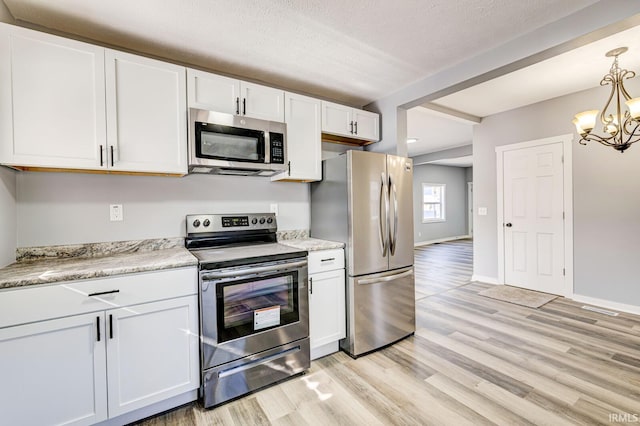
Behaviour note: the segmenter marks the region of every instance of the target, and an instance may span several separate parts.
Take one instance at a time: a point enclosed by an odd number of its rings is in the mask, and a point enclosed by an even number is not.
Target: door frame
[[[473,210],[474,212],[473,205],[473,182],[467,182],[467,223],[468,231],[467,233],[469,237],[473,237]]]
[[[496,170],[497,180],[497,220],[498,268],[498,284],[505,284],[505,263],[504,240],[504,193],[503,156],[504,152],[546,145],[561,142],[563,147],[563,194],[565,218],[564,223],[564,264],[565,272],[563,285],[559,294],[566,297],[572,296],[574,287],[573,258],[573,211],[572,158],[573,134],[565,134],[556,136],[495,147],[497,166]]]

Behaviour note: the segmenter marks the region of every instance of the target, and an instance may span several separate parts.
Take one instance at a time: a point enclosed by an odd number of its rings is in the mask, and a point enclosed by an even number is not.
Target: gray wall
[[[10,13],[5,4],[2,0],[0,0],[0,22],[11,23],[11,24],[15,23],[15,21],[13,17]]]
[[[573,144],[574,256],[574,294],[640,306],[640,289],[636,284],[640,271],[638,256],[640,249],[640,144],[633,146],[623,154],[595,143],[584,146]],[[570,133],[575,135],[575,128],[570,121],[575,113],[593,107],[602,107],[608,95],[608,88],[598,87],[485,118],[480,125],[474,126],[474,275],[497,278],[496,153],[496,146]],[[632,95],[640,94],[640,81],[629,80],[628,89]],[[488,216],[477,216],[478,207],[488,207]]]
[[[0,166],[0,267],[4,266],[15,261],[15,253],[17,241],[17,236],[16,231],[17,227],[16,210],[16,183],[15,172],[7,168]]]
[[[416,243],[467,235],[467,212],[466,203],[467,193],[466,168],[437,165],[419,165],[414,167],[413,185],[414,199],[414,242]],[[446,184],[445,205],[445,222],[422,223],[422,183]]]
[[[19,172],[17,176],[17,223],[18,247],[185,236],[185,214],[218,212],[223,213],[268,212],[271,203],[277,203],[279,208],[278,224],[280,230],[309,229],[309,193],[308,184],[271,182],[268,178],[191,175],[182,178],[61,173]],[[109,217],[109,204],[122,204],[124,215],[123,222],[110,222]]]

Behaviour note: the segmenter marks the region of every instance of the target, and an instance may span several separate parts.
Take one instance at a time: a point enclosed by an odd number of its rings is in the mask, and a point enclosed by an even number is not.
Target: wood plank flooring
[[[422,292],[417,301],[417,330],[415,335],[391,346],[355,360],[340,352],[313,362],[310,370],[305,374],[211,410],[205,410],[194,404],[145,421],[144,425],[499,425],[585,425],[638,424],[640,412],[640,317],[627,314],[611,317],[581,309],[581,305],[560,297],[537,310],[479,296],[478,292],[489,286],[481,283],[461,283],[464,273],[470,274],[470,242],[463,241],[416,249],[416,285]],[[441,254],[445,251],[452,253],[450,257]]]

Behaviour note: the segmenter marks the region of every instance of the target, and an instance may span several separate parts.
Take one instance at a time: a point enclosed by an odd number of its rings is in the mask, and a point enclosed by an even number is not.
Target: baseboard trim
[[[476,281],[488,284],[496,285],[500,285],[500,284],[497,278],[485,276],[477,275],[473,274],[471,278],[471,281]]]
[[[473,237],[470,235],[463,235],[461,236],[446,237],[444,238],[431,240],[414,243],[414,247],[416,247],[434,244],[434,243],[438,243],[452,241],[463,239],[468,239]]]
[[[578,302],[583,303],[622,312],[640,315],[640,306],[624,304],[607,300],[574,294],[568,298]]]

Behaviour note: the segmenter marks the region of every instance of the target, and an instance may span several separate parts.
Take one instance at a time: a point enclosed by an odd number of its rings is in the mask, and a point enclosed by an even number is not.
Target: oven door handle
[[[239,277],[261,273],[298,268],[307,265],[307,259],[301,261],[284,263],[259,267],[252,267],[248,268],[224,271],[215,271],[203,273],[201,277],[203,281],[221,278],[235,277]]]

